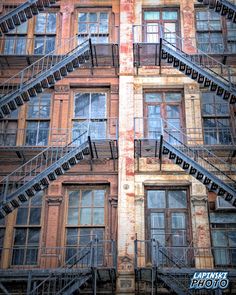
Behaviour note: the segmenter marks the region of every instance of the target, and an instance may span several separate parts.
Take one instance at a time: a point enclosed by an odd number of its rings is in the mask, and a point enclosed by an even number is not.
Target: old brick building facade
[[[0,294],[160,294],[221,294],[218,290],[193,293],[189,288],[190,279],[196,270],[229,271],[229,285],[222,294],[236,294],[236,166],[235,128],[236,78],[236,1],[216,0],[191,1],[187,0],[97,0],[46,0],[20,1],[2,0],[0,4],[0,157]]]

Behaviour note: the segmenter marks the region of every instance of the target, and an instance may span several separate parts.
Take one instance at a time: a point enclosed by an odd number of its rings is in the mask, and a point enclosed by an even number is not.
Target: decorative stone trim
[[[208,198],[207,195],[201,196],[195,195],[191,195],[191,198],[190,199],[193,205],[197,206],[204,205],[208,202]]]
[[[63,198],[63,196],[54,196],[56,197],[50,196],[46,196],[46,202],[47,202],[49,206],[60,206],[62,202]]]

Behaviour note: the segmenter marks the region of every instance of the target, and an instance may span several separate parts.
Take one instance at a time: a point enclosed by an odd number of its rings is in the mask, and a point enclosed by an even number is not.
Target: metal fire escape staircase
[[[62,79],[84,63],[89,61],[92,54],[91,43],[91,39],[87,40],[81,44],[77,45],[78,43],[77,36],[63,43],[54,50],[15,75],[0,85],[0,118],[2,118],[25,103],[27,103],[31,98],[35,97],[46,89],[51,87],[58,81]]]
[[[0,35],[5,34],[14,29],[18,26],[25,22],[29,19],[56,3],[57,0],[29,0],[19,5],[16,2],[16,7],[13,6],[11,10],[7,12],[2,16],[0,16]],[[5,6],[9,6],[7,2]]]
[[[83,160],[86,156],[90,156],[91,160],[93,153],[92,149],[93,145],[88,134],[88,128],[86,124],[88,122],[84,122],[84,125],[80,127],[85,129],[80,129],[79,135],[67,145],[66,143],[68,136],[67,134],[59,134],[55,135],[55,142],[26,163],[18,168],[0,181],[1,190],[0,191],[0,218],[2,218],[13,211],[15,208],[19,207],[22,203],[27,202],[29,198],[35,196],[39,190],[40,191],[48,187],[50,183],[65,173],[75,165]]]
[[[235,23],[236,23],[236,8],[235,4],[231,3],[230,1],[224,0],[196,0],[199,2],[207,6],[209,6],[210,9],[214,9],[218,14],[219,12],[222,16],[226,16],[226,18],[230,20]]]
[[[94,263],[96,262],[97,240],[95,239],[91,241],[86,245],[81,246],[77,249],[75,254],[67,260],[63,266],[56,270],[51,272],[48,277],[41,282],[28,293],[28,295],[36,295],[38,294],[43,295],[47,294],[56,295],[68,295],[72,294],[80,289],[88,280],[92,279],[93,275],[93,271]]]
[[[182,169],[202,183],[211,191],[222,197],[232,205],[236,207],[236,179],[234,178],[236,175],[236,169],[218,157],[202,145],[188,146],[191,142],[191,138],[175,127],[169,124],[169,128],[163,128],[163,132],[160,139],[160,158],[163,155],[168,156],[175,164],[179,165]]]
[[[192,41],[185,40],[179,37],[175,34],[170,32],[166,32],[169,37],[160,38],[160,59],[165,60],[167,64],[170,64],[184,74],[197,82],[201,85],[209,88],[209,90],[214,92],[225,100],[227,100],[231,103],[236,103],[236,85],[232,80],[236,75],[231,68],[227,66],[222,64],[205,53],[194,47],[191,43]],[[193,53],[188,54],[181,49],[185,47],[189,49],[187,50]]]

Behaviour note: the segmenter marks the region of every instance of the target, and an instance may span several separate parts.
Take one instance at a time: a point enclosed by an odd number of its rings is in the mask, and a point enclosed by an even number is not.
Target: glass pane
[[[37,15],[36,20],[35,32],[38,33],[45,33],[46,16],[46,14],[45,13],[41,13]]]
[[[76,228],[67,228],[67,237],[66,244],[69,245],[76,245],[78,241],[78,229]]]
[[[56,31],[56,14],[54,13],[48,13],[47,24],[47,25],[46,29],[47,33],[55,33]]]
[[[50,122],[40,122],[39,125],[39,129],[37,141],[37,145],[46,146],[48,142],[49,123]]]
[[[0,228],[0,247],[2,247],[4,242],[5,229],[4,228]],[[1,256],[0,258],[1,260]]]
[[[228,245],[228,241],[226,232],[223,230],[213,230],[212,232],[213,246],[216,247],[222,246],[223,247],[227,247]]]
[[[172,190],[174,191],[169,190],[168,192],[169,204],[169,208],[187,208],[187,200],[186,191],[176,190]]]
[[[94,193],[94,206],[104,207],[104,205],[105,191],[103,190],[95,190]]]
[[[165,192],[166,191],[161,191],[157,190],[159,191],[148,191],[148,208],[164,208],[166,207]]]
[[[45,47],[45,51],[44,53],[46,54],[52,52],[55,48],[55,37],[46,37],[45,40],[45,44],[46,42]]]
[[[172,229],[186,229],[186,214],[184,213],[172,213],[171,216],[171,223]]]
[[[14,249],[12,255],[12,264],[15,265],[23,265],[24,263],[24,249]]]
[[[180,230],[176,231],[177,230],[173,231],[172,232],[172,246],[186,246],[187,244],[186,235],[186,231],[184,230]],[[175,249],[174,254],[175,256],[176,254],[176,250],[178,249]],[[183,248],[182,250],[184,250]]]
[[[89,208],[81,208],[80,211],[80,224],[83,225],[90,225],[92,224],[91,219],[91,209]]]
[[[160,18],[160,12],[156,11],[145,11],[144,14],[144,20],[159,20]]]
[[[97,20],[97,13],[89,13],[89,22],[97,22],[98,18]]]
[[[93,211],[93,224],[96,225],[103,225],[104,223],[104,208],[94,208]]]
[[[180,116],[180,110],[179,106],[167,105],[167,116],[168,120],[170,118],[179,118]]]
[[[87,13],[79,13],[79,22],[86,22],[87,20]]]
[[[236,247],[236,230],[234,233],[233,231],[229,231],[228,234],[229,246],[232,247]]]
[[[79,205],[79,195],[80,191],[70,191],[69,194],[69,206],[72,207],[78,207]]]
[[[165,245],[165,231],[163,230],[158,230],[154,229],[152,230],[151,231],[151,238],[157,240],[161,245]]]
[[[24,225],[22,224],[26,225],[28,221],[27,218],[28,220],[28,208],[18,208],[16,223],[18,225]]]
[[[68,225],[77,225],[78,223],[78,215],[79,211],[78,208],[69,208],[68,211],[68,217],[67,221]]]
[[[89,130],[90,132],[90,136],[94,139],[102,139],[106,138],[106,121],[101,120],[99,121],[98,120],[90,122]]]
[[[163,11],[162,14],[162,19],[165,20],[177,20],[178,16],[177,11]]]
[[[165,101],[168,102],[176,102],[181,101],[182,97],[182,94],[180,93],[168,93],[168,91],[165,95]]]
[[[20,34],[26,34],[27,32],[28,22],[25,22],[23,23],[15,28],[17,28],[17,33]]]
[[[43,54],[45,51],[45,38],[39,37],[35,37],[34,44],[34,54]]]
[[[162,94],[160,93],[146,93],[145,96],[145,101],[148,102],[162,102]]]
[[[4,53],[7,54],[13,54],[14,52],[14,39],[10,37],[6,36],[6,38],[4,48]]]
[[[26,251],[26,260],[25,264],[28,265],[33,265],[37,264],[38,256],[38,248],[28,248]]]
[[[40,229],[36,228],[38,229],[33,228],[29,228],[28,233],[28,245],[37,245],[39,243],[40,233]]]
[[[165,227],[164,222],[164,213],[151,213],[151,228],[154,229],[163,229]]]
[[[75,119],[76,117],[85,118],[89,118],[89,107],[90,97],[89,93],[79,93],[81,94],[76,94],[75,97],[74,115]]]
[[[37,192],[35,196],[31,198],[31,206],[40,206],[42,205],[43,191],[39,191],[41,192]]]
[[[18,37],[16,41],[16,45],[15,52],[17,54],[25,54],[26,52],[26,38],[24,37]]]
[[[41,220],[41,208],[31,208],[30,211],[30,217],[29,224],[32,225],[39,225]]]
[[[26,241],[26,229],[15,229],[15,234],[14,245],[16,246],[21,245],[25,245]]]
[[[106,117],[106,94],[102,93],[92,93],[91,96],[91,118],[102,118]]]
[[[84,229],[80,229],[79,240],[79,244],[81,245],[85,245],[89,243],[89,240],[90,242],[93,238],[94,240],[93,231],[91,228],[82,228]]]
[[[88,191],[82,191],[81,206],[91,206],[92,204],[92,191],[90,190],[86,190]]]

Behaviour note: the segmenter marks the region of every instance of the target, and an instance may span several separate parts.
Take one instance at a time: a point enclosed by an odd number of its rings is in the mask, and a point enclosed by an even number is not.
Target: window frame
[[[36,117],[28,117],[28,113],[30,109],[31,106],[34,106],[33,102],[34,98],[29,102],[27,106],[26,119],[26,128],[24,142],[26,146],[46,146],[48,145],[50,132],[51,125],[52,107],[53,109],[54,93],[52,92],[46,92],[42,94],[37,96],[37,97],[39,103],[34,105],[39,107],[38,108],[40,113],[40,107],[45,104],[41,104],[43,95],[47,95],[49,97],[48,99],[49,103],[48,107],[49,115],[48,117],[40,117],[42,116]],[[41,144],[39,145],[38,140],[40,131],[44,129],[40,129],[40,123],[44,123],[42,122],[47,122],[49,127],[45,129],[46,132],[47,130],[47,138],[45,138],[46,144]],[[36,139],[36,144],[34,145],[27,143],[27,139],[28,133],[31,130],[36,131],[36,136],[35,141]],[[28,128],[28,123],[37,123],[37,129]]]
[[[97,88],[93,89],[85,88],[84,89],[80,89],[74,90],[72,94],[71,113],[71,128],[72,132],[71,136],[72,140],[74,137],[74,133],[77,137],[75,130],[78,128],[74,128],[74,123],[76,122],[81,123],[86,121],[87,120],[90,122],[105,122],[105,136],[109,135],[109,127],[110,129],[109,122],[109,116],[110,110],[109,108],[110,104],[109,105],[110,99],[110,92],[108,89],[104,88]],[[86,94],[87,92],[90,96],[90,103],[91,101],[91,94],[101,93],[106,95],[105,96],[106,101],[105,108],[105,117],[97,118],[90,118],[90,114],[86,117],[75,117],[75,98],[77,94]],[[89,107],[90,109],[90,104]]]
[[[44,228],[44,217],[45,200],[44,195],[46,195],[42,192],[41,200],[42,200],[40,205],[35,205],[31,206],[32,204],[32,198],[29,199],[29,201],[21,206],[20,209],[27,208],[27,222],[24,224],[17,224],[17,222],[18,210],[15,216],[15,221],[13,233],[12,248],[12,252],[10,256],[10,266],[14,268],[14,267],[18,268],[27,266],[28,267],[38,267],[40,264],[40,248],[42,243]],[[17,229],[22,229],[26,230],[26,238],[23,245],[15,245],[15,237]],[[28,243],[29,231],[31,229],[37,229],[39,232],[39,240],[37,246],[36,245],[32,245]],[[34,208],[40,208],[40,223],[38,224],[29,224],[31,212],[32,211],[30,210]],[[26,264],[27,258],[27,250],[29,249],[33,250],[37,249],[37,259],[36,263]],[[14,250],[23,250],[23,262],[22,264],[18,263],[14,263]],[[35,195],[33,198],[37,198],[39,196]],[[29,204],[29,206],[26,205]]]
[[[151,238],[151,232],[150,234],[151,226],[150,222],[151,218],[151,213],[163,213],[164,211],[164,224],[165,237],[166,239],[166,234],[170,234],[170,232],[166,233],[166,229],[171,230],[171,214],[174,213],[185,213],[186,215],[186,241],[187,245],[185,246],[178,246],[181,247],[187,247],[191,244],[193,236],[192,235],[191,212],[190,195],[189,186],[173,186],[169,185],[171,186],[145,186],[145,216],[148,218],[145,218],[145,236],[146,240],[150,240]],[[167,199],[167,195],[168,191],[179,191],[183,190],[186,191],[186,208],[152,208],[148,208],[148,191],[165,191],[165,199]],[[172,246],[171,239],[168,238],[166,247],[179,247],[177,246]]]
[[[91,7],[85,8],[79,7],[78,6],[75,20],[76,34],[78,37],[78,43],[79,41],[79,37],[81,34],[81,38],[86,38],[86,36],[90,36],[89,35],[89,31],[85,31],[88,32],[88,33],[80,33],[79,30],[79,13],[107,13],[108,15],[108,21],[107,26],[108,24],[108,30],[107,34],[99,33],[101,32],[92,34],[96,38],[102,37],[103,35],[107,35],[107,42],[97,42],[97,40],[93,40],[93,44],[109,44],[112,38],[112,26],[111,28],[112,22],[112,12],[110,8],[104,7],[95,8]],[[86,22],[84,23],[88,24],[91,22]],[[95,22],[98,23],[99,23],[99,21]]]
[[[149,131],[148,124],[148,106],[156,106],[160,105],[160,118],[162,118],[167,121],[167,105],[175,106],[179,106],[180,114],[180,130],[184,129],[185,127],[185,121],[184,110],[185,112],[184,105],[184,91],[181,87],[181,89],[170,89],[165,88],[161,89],[147,89],[149,88],[143,90],[143,110],[144,118],[147,118],[145,123],[144,121],[144,131],[145,135],[148,135]],[[154,103],[155,102],[146,102],[146,97],[145,99],[147,93],[154,93],[161,94],[162,98],[162,102],[158,102]],[[165,101],[166,93],[180,93],[181,95],[181,99],[179,102],[175,101],[171,102],[167,102]]]
[[[236,52],[236,38],[233,40],[229,38],[229,32],[230,30],[227,24],[231,24],[231,21],[226,19],[227,18],[221,17],[218,13],[201,6],[196,5],[195,8],[195,16],[196,40],[196,46],[199,47],[199,44],[206,44],[211,47],[209,48],[211,49],[204,50],[200,48],[202,51],[210,54],[213,53],[217,53],[228,52],[232,53]],[[210,20],[211,13],[215,13],[219,18],[218,19],[220,23],[221,27],[220,29],[215,29],[209,30],[209,24],[208,27],[208,31],[207,29],[203,29],[201,30],[197,28],[197,12],[206,12],[208,15],[208,19],[204,21],[210,23],[211,19]],[[206,42],[204,43],[199,43],[198,38],[198,33],[203,33],[208,34],[208,38]],[[210,35],[216,33],[220,34],[221,38],[221,39],[216,42],[212,43],[210,37]],[[212,49],[212,45],[216,45],[219,46],[219,42],[221,42],[222,40],[223,46],[223,48],[218,47],[216,50]],[[235,26],[235,33],[236,31],[236,24]],[[233,43],[233,46],[231,50],[230,47],[232,46]]]
[[[149,7],[147,8],[143,8],[142,11],[142,23],[144,27],[143,26],[142,35],[142,39],[145,41],[143,42],[152,43],[147,41],[147,34],[146,30],[143,29],[148,27],[146,26],[149,24],[157,25],[158,27],[159,23],[162,27],[166,22],[171,23],[175,23],[176,25],[176,31],[173,33],[181,37],[181,30],[180,13],[180,9],[177,7],[161,7],[153,8]],[[164,11],[176,11],[177,13],[177,19],[175,20],[163,20],[162,15]],[[145,20],[145,12],[149,12],[151,11],[156,12],[160,12],[160,19],[158,20]],[[160,34],[160,33],[158,29],[158,34]],[[156,43],[160,43],[158,42],[153,42]]]

